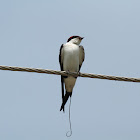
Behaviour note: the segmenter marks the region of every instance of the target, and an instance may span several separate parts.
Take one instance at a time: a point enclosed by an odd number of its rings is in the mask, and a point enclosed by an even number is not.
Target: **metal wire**
[[[114,76],[102,75],[98,74],[84,73],[67,72],[65,71],[49,70],[48,69],[32,68],[21,67],[9,66],[0,66],[0,70],[4,70],[17,71],[30,72],[41,73],[50,74],[61,75],[66,76],[70,75],[76,77],[80,77],[93,78],[104,79],[111,80],[120,81],[135,82],[140,82],[140,78],[130,78],[126,77]]]

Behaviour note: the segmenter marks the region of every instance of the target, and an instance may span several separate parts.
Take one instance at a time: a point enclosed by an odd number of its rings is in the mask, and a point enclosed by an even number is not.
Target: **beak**
[[[81,40],[85,38],[84,37],[80,37]]]

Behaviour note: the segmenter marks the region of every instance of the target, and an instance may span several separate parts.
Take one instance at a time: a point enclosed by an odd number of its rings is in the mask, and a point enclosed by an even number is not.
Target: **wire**
[[[0,66],[0,70],[4,70],[17,71],[32,72],[41,73],[50,74],[61,75],[66,76],[70,75],[76,77],[80,77],[95,78],[102,79],[113,80],[120,81],[135,82],[140,82],[140,78],[130,78],[126,77],[114,76],[102,75],[98,74],[84,73],[68,72],[64,71],[50,70],[46,69],[32,68],[19,67],[11,66]]]
[[[69,111],[69,121],[70,129],[66,134],[67,137],[70,137],[72,135],[72,131],[71,122],[70,113],[71,101],[71,96],[70,98]]]

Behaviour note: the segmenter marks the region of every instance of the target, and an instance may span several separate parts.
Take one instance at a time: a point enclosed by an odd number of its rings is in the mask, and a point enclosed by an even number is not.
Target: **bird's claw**
[[[80,76],[82,74],[79,72],[77,72],[77,75]]]
[[[66,72],[67,76],[70,72],[68,69]]]

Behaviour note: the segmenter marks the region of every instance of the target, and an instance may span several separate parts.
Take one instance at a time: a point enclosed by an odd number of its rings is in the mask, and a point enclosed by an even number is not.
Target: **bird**
[[[80,70],[83,62],[85,58],[85,54],[84,47],[81,45],[80,44],[84,37],[82,37],[74,35],[69,38],[68,39],[66,43],[61,45],[59,55],[59,59],[60,67],[61,71],[71,72],[75,72],[80,73]],[[69,76],[62,76],[61,74],[61,81],[62,99],[62,104],[60,110],[60,111],[63,110],[63,113],[65,109],[64,108],[66,103],[70,96],[71,99],[73,89],[76,81],[77,77]],[[65,87],[65,96],[64,93],[64,85]]]

